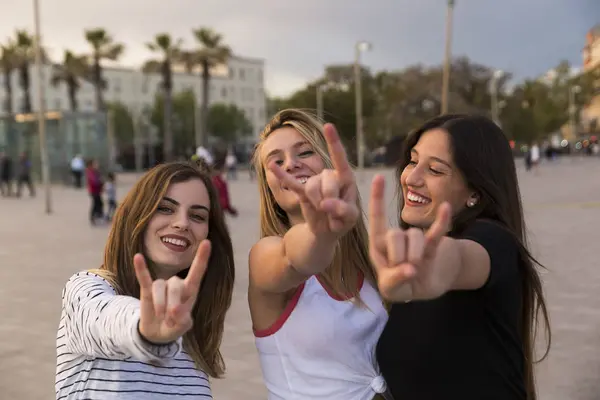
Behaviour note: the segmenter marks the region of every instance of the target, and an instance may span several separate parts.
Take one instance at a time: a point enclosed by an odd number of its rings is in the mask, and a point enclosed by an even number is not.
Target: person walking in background
[[[222,157],[217,157],[217,158],[213,167],[212,181],[216,189],[218,194],[221,207],[224,213],[226,212],[235,217],[238,215],[237,209],[232,206],[231,203],[229,194],[227,181],[223,177],[226,162],[226,158]]]
[[[103,184],[97,161],[92,159],[88,161],[86,171],[85,171],[88,190],[91,199],[91,203],[89,217],[91,225],[95,225],[97,219],[103,219],[104,215],[104,211],[103,210],[104,206],[102,198]]]
[[[2,196],[12,196],[12,177],[13,171],[12,161],[9,155],[4,152],[0,152],[0,191]]]
[[[539,168],[539,164],[541,160],[541,154],[539,145],[535,142],[534,142],[531,147],[530,152],[530,157],[531,169],[533,169],[534,173],[538,173]]]
[[[21,193],[23,184],[27,185],[29,191],[30,197],[35,197],[35,189],[31,177],[31,169],[32,165],[27,153],[23,152],[20,157],[18,164],[17,179],[17,191],[16,196],[21,198]]]
[[[209,377],[218,378],[224,374],[225,364],[220,350],[226,313],[231,305],[235,274],[233,247],[209,173],[187,162],[160,164],[145,174],[128,193],[115,215],[105,248],[103,264],[100,268],[78,272],[67,281],[62,294],[62,310],[56,340],[56,362],[55,391],[57,400],[78,399],[163,400],[212,399]]]
[[[117,207],[116,192],[116,178],[114,172],[109,172],[107,175],[107,179],[104,190],[105,192],[107,204],[107,210],[106,217],[107,221],[111,221],[115,212]]]
[[[225,165],[227,172],[227,179],[230,180],[236,180],[237,178],[237,159],[233,150],[234,149],[230,149],[227,154],[226,157],[225,161]]]
[[[81,155],[77,154],[71,161],[70,165],[71,171],[73,178],[74,188],[82,188],[82,180],[85,169],[85,163]]]

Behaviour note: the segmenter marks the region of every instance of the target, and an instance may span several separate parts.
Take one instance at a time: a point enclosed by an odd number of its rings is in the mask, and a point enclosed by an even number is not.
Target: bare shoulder
[[[285,253],[284,242],[281,237],[273,236],[263,238],[256,243],[252,248],[249,255],[249,286],[251,290],[263,291],[269,293],[281,294],[295,288],[309,277],[301,274],[293,268]]]

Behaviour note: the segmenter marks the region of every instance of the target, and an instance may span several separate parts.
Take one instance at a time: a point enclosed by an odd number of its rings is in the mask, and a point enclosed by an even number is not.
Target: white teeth
[[[308,178],[306,177],[302,177],[298,178],[298,180],[301,184],[305,184],[307,182]]]
[[[407,196],[408,200],[413,201],[411,202],[416,202],[424,204],[427,204],[431,201],[429,200],[424,198],[412,192],[408,192]]]
[[[163,240],[161,241],[168,243],[178,246],[182,247],[186,247],[187,245],[187,243],[185,241],[178,239],[166,237],[161,239]]]

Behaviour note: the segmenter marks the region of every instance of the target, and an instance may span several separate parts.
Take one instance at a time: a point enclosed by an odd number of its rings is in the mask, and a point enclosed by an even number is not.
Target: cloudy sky
[[[83,32],[85,28],[104,27],[118,40],[128,45],[122,63],[129,66],[138,66],[150,56],[144,45],[158,32],[168,32],[192,45],[191,29],[203,26],[211,27],[224,35],[226,41],[238,55],[266,59],[267,91],[273,95],[283,95],[301,87],[308,80],[318,77],[326,64],[352,62],[354,42],[365,38],[373,43],[372,51],[364,55],[364,63],[374,70],[397,69],[416,63],[431,64],[440,63],[443,58],[446,0],[122,0],[39,0],[42,8],[42,31],[44,43],[59,58],[63,48],[79,51],[88,51]],[[564,58],[576,65],[581,65],[581,52],[587,30],[600,21],[600,0],[456,0],[454,24],[453,53],[467,55],[479,62],[513,72],[519,78],[540,75]],[[0,0],[4,12],[0,13],[0,40],[13,34],[16,28],[33,29],[32,0]]]

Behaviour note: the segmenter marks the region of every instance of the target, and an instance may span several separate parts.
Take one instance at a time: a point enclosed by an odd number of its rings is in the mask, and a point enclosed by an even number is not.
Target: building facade
[[[583,68],[584,72],[592,70],[594,68],[600,67],[600,24],[598,24],[589,31],[586,36],[586,43],[583,52]],[[600,131],[600,82],[597,82],[595,97],[586,105],[582,111],[582,121],[584,131],[596,133]]]
[[[256,136],[266,122],[266,98],[264,86],[264,60],[232,56],[225,67],[216,68],[211,78],[209,99],[211,104],[218,103],[234,104],[243,111],[253,127]],[[116,67],[104,67],[103,74],[108,86],[103,94],[106,102],[122,102],[133,114],[140,113],[144,109],[152,107],[156,96],[160,91],[161,78],[159,74],[143,74],[141,70]],[[55,86],[51,85],[52,65],[44,65],[43,70],[43,87],[46,109],[52,111],[69,111],[69,102],[66,85],[62,84]],[[193,91],[197,99],[202,99],[202,86],[200,73],[190,74],[178,69],[173,76],[173,94],[189,89]],[[77,94],[79,111],[94,111],[96,107],[94,87],[88,82],[80,80],[80,88]],[[19,85],[18,72],[14,71],[11,77],[13,93],[13,111],[21,112],[23,95]],[[32,66],[30,71],[32,80],[31,97],[33,111],[37,110],[39,106],[36,69]],[[0,74],[0,104],[4,104],[5,96],[4,76]]]

